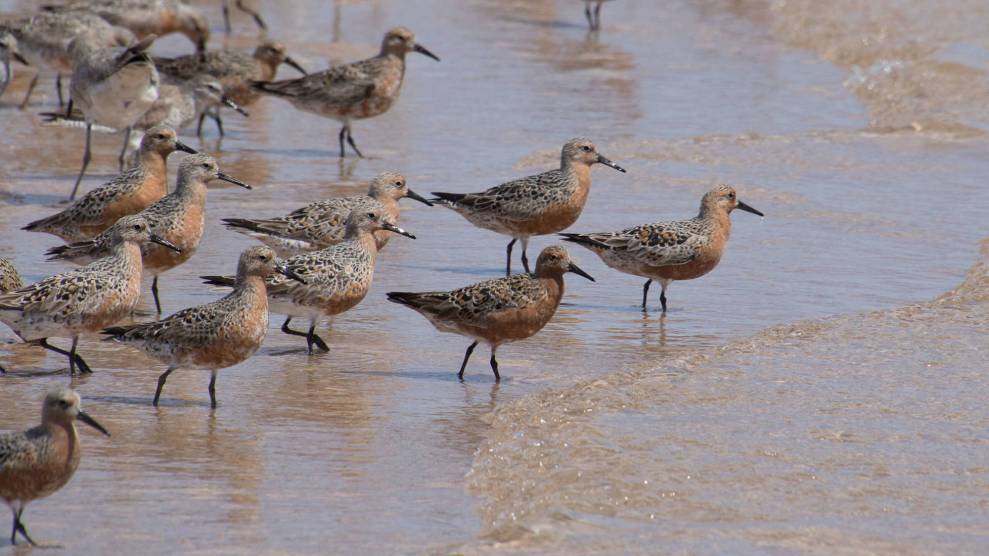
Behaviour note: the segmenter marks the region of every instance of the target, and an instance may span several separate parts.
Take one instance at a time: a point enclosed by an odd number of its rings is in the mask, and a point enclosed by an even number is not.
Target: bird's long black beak
[[[217,179],[240,186],[247,189],[251,189],[253,187],[237,179],[225,174],[221,172],[218,172]]]
[[[750,213],[755,214],[761,217],[766,216],[762,212],[738,200],[737,204],[737,208]]]
[[[109,432],[97,421],[89,415],[82,411],[78,411],[77,419],[90,426],[107,436],[111,436]]]
[[[180,253],[182,252],[181,248],[159,236],[155,234],[150,234],[150,242],[156,243],[174,251]]]
[[[626,170],[607,158],[602,155],[598,154],[597,162],[613,168],[623,173],[626,173]]]
[[[249,113],[242,107],[234,102],[225,95],[221,97],[221,102],[226,106],[236,111],[246,117],[249,117]]]
[[[304,75],[308,75],[308,73],[299,63],[289,56],[286,56],[283,61],[286,64],[300,72]]]
[[[428,200],[408,188],[406,196],[410,198],[425,204],[429,206],[434,206],[434,204]]]
[[[427,49],[421,45],[417,43],[413,49],[414,51],[429,57],[433,59],[438,62],[440,61],[440,58],[435,55]]]
[[[594,278],[581,269],[575,264],[571,262],[569,265],[568,270],[593,282],[597,282]]]
[[[197,154],[196,150],[183,143],[177,140],[175,142],[176,150],[177,150],[191,154]]]
[[[405,236],[411,239],[416,239],[416,236],[392,224],[386,222],[381,225],[383,229]]]
[[[18,52],[14,51],[10,53],[14,60],[21,64],[26,66],[30,66],[29,62]]]
[[[291,279],[303,284],[307,284],[307,282],[297,274],[290,269],[284,264],[276,264],[274,268],[275,271]]]

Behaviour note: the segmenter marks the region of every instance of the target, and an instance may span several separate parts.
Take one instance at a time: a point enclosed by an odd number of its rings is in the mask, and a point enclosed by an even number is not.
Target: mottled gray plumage
[[[345,223],[352,210],[384,211],[390,223],[397,224],[400,213],[398,202],[401,198],[410,197],[426,204],[431,204],[408,188],[406,178],[397,172],[384,172],[373,178],[366,195],[331,198],[309,204],[285,216],[267,219],[250,219],[234,218],[222,219],[228,228],[255,238],[276,250],[280,257],[288,257],[325,248],[343,241],[346,229]],[[374,232],[379,251],[388,242],[392,233],[385,230]]]
[[[24,284],[21,277],[11,261],[6,258],[0,257],[0,293],[6,292],[22,288]]]
[[[207,20],[198,9],[183,0],[82,0],[45,8],[56,13],[91,13],[100,17],[114,25],[128,29],[140,39],[153,35],[164,36],[173,33],[181,33],[196,45],[197,51],[204,51],[209,37],[209,25]]]

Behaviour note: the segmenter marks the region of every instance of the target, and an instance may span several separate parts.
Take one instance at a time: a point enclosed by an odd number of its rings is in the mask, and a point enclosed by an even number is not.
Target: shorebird
[[[93,13],[111,24],[128,29],[140,40],[150,36],[163,36],[174,33],[181,33],[194,43],[197,52],[204,52],[209,38],[209,23],[200,11],[183,0],[83,0],[57,6],[43,6],[44,10],[59,13]]]
[[[197,121],[201,122],[208,112],[226,106],[246,117],[250,114],[226,95],[222,83],[214,77],[206,74],[202,74],[179,85],[171,84],[161,84],[159,90],[159,97],[151,107],[136,123],[134,127],[138,129],[146,129],[158,125],[167,125],[176,129],[184,129]],[[197,135],[201,136],[201,124],[197,129]],[[221,137],[223,135],[222,124],[220,126]]]
[[[268,28],[265,22],[257,11],[245,5],[244,0],[235,0],[234,5],[240,10],[252,16],[256,24],[261,31],[267,31]],[[225,31],[228,35],[232,30],[230,20],[229,0],[223,0],[222,5],[222,10]]]
[[[308,353],[313,354],[313,344],[325,352],[329,351],[328,345],[314,332],[319,319],[340,314],[354,307],[364,299],[371,285],[378,249],[374,234],[377,230],[388,230],[415,240],[415,236],[390,223],[385,212],[378,209],[354,210],[347,219],[345,241],[319,251],[298,255],[287,260],[284,266],[304,280],[302,284],[275,277],[269,278],[267,291],[272,311],[288,316],[281,329],[286,334],[307,337]],[[203,276],[207,284],[230,287],[234,282],[233,277]],[[289,328],[291,320],[296,317],[309,319],[310,326],[308,332],[300,332]]]
[[[62,13],[40,12],[30,17],[7,21],[0,23],[0,27],[16,37],[19,51],[29,64],[37,68],[39,72],[43,69],[52,69],[56,74],[56,90],[59,101],[59,106],[63,106],[62,81],[63,74],[71,74],[77,61],[69,49],[69,44],[76,38],[86,42],[88,50],[118,46],[125,47],[137,40],[132,32],[126,29],[112,25],[97,15],[83,12]],[[37,72],[31,81],[20,108],[26,108],[40,76]]]
[[[71,389],[65,388],[47,394],[43,403],[40,425],[22,432],[0,433],[0,496],[13,512],[13,528],[10,539],[15,546],[18,532],[30,545],[36,545],[29,535],[23,522],[23,513],[28,503],[51,495],[67,484],[74,474],[80,462],[81,456],[79,436],[74,421],[79,420],[107,436],[111,435],[102,425],[82,410],[80,396]]]
[[[117,176],[109,182],[89,192],[65,210],[51,216],[34,221],[25,226],[24,230],[54,234],[67,242],[76,242],[91,239],[107,229],[121,217],[142,211],[167,193],[166,161],[169,155],[177,150],[195,154],[195,150],[179,141],[174,130],[168,127],[156,127],[148,130],[141,142],[137,165]]]
[[[162,313],[158,289],[158,281],[161,274],[186,262],[196,251],[202,237],[205,225],[205,208],[208,183],[215,180],[225,181],[251,190],[249,185],[219,171],[216,161],[208,155],[200,153],[184,157],[178,169],[176,189],[138,214],[149,223],[152,232],[180,250],[163,249],[155,245],[146,245],[141,249],[144,270],[153,276],[151,288],[158,315]],[[46,253],[50,260],[68,260],[81,265],[107,255],[112,248],[113,234],[107,231],[90,240],[52,248]]]
[[[240,256],[233,292],[218,301],[182,310],[162,320],[149,323],[109,328],[103,332],[115,340],[139,348],[169,367],[159,377],[153,403],[156,407],[167,378],[176,368],[207,369],[211,371],[209,390],[211,407],[216,408],[215,384],[218,370],[235,365],[249,358],[261,345],[265,337],[268,324],[268,306],[265,281],[274,271],[295,280],[301,279],[275,260],[275,253],[265,246],[255,246],[244,251]]]
[[[24,286],[23,280],[9,259],[0,257],[0,294],[10,291],[19,289]],[[6,372],[4,367],[0,364],[0,375]]]
[[[432,203],[415,193],[408,187],[406,178],[401,174],[394,172],[383,172],[371,181],[367,195],[332,198],[310,204],[284,216],[267,219],[226,218],[222,220],[228,228],[257,239],[274,249],[282,258],[326,248],[343,241],[346,230],[345,221],[353,210],[382,210],[392,224],[397,224],[400,213],[398,202],[401,198],[409,197],[432,207]],[[383,248],[393,233],[384,229],[374,232],[378,250]]]
[[[638,226],[615,232],[580,234],[563,234],[564,240],[576,243],[593,251],[610,267],[625,273],[647,278],[643,288],[642,309],[646,311],[648,290],[653,280],[658,280],[662,287],[660,298],[663,313],[667,311],[666,289],[674,281],[694,279],[705,275],[716,267],[723,253],[731,231],[730,213],[736,208],[764,217],[762,212],[738,200],[735,189],[727,185],[721,185],[703,195],[698,216],[688,220],[661,222]]]
[[[4,30],[0,29],[0,62],[2,62],[4,69],[4,78],[0,85],[0,96],[2,96],[13,77],[12,69],[10,64],[12,59],[24,65],[28,65],[28,63],[19,52],[17,40],[14,35]]]
[[[405,55],[410,52],[417,52],[439,61],[438,57],[416,42],[412,31],[403,27],[397,27],[387,32],[384,37],[379,54],[373,58],[335,67],[297,79],[272,82],[252,82],[257,91],[287,99],[298,109],[336,120],[344,124],[339,134],[340,158],[345,156],[345,139],[358,156],[363,157],[352,138],[350,121],[377,116],[387,111],[398,98],[405,72]]]
[[[280,65],[285,63],[305,75],[305,69],[287,54],[287,47],[282,43],[271,41],[265,41],[256,48],[253,53],[230,49],[214,50],[206,53],[183,56],[175,58],[154,58],[158,71],[169,81],[180,82],[188,81],[201,74],[208,74],[218,79],[223,85],[226,96],[234,103],[244,106],[254,103],[260,95],[252,89],[250,82],[255,81],[270,81],[274,78]],[[221,134],[223,135],[222,121],[217,114],[209,114],[216,121]],[[200,134],[203,121],[207,113],[200,114],[197,134]]]
[[[470,356],[479,342],[486,342],[491,348],[490,364],[496,381],[501,381],[495,352],[501,344],[526,339],[541,330],[555,314],[564,293],[563,274],[572,272],[594,282],[593,278],[574,264],[565,248],[556,245],[545,248],[537,258],[535,274],[520,274],[482,282],[448,292],[444,291],[419,293],[405,292],[388,292],[389,301],[408,306],[423,315],[440,331],[453,333],[472,338],[473,342],[467,349],[457,377],[462,380]]]
[[[583,0],[585,3],[585,14],[591,30],[599,30],[601,25],[600,14],[602,4],[607,0]],[[595,5],[592,13],[591,5],[593,4]]]
[[[97,123],[115,129],[127,130],[119,160],[122,167],[132,126],[152,105],[158,98],[159,75],[146,51],[155,37],[151,35],[126,48],[105,48],[76,56],[80,61],[74,69],[70,86],[71,96],[67,113],[72,114],[72,105],[76,103],[85,115],[86,127],[85,148],[82,167],[69,199],[74,199],[91,158],[91,140],[92,126]],[[70,51],[77,52],[86,46],[75,39],[70,46]]]
[[[507,246],[506,276],[511,274],[511,252],[516,241],[521,241],[523,266],[526,272],[530,272],[526,251],[529,239],[532,235],[544,235],[562,231],[574,223],[583,211],[591,185],[591,166],[599,162],[624,173],[624,169],[597,152],[595,145],[589,139],[577,138],[569,141],[562,148],[560,168],[508,182],[479,193],[468,194],[433,192],[436,197],[432,201],[452,209],[476,226],[513,237]]]
[[[115,323],[131,313],[139,297],[142,267],[141,246],[149,241],[159,243],[171,249],[178,248],[150,232],[147,221],[141,216],[131,215],[120,219],[111,229],[114,244],[110,255],[81,268],[47,278],[23,288],[0,295],[0,320],[6,324],[23,340],[69,357],[70,374],[74,374],[77,364],[81,373],[91,373],[90,367],[75,353],[79,337],[82,333],[96,332]],[[72,339],[72,348],[68,352],[46,342],[49,337],[68,337]]]

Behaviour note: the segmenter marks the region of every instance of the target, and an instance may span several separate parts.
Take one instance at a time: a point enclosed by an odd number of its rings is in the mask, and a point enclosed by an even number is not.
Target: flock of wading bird
[[[575,222],[585,206],[595,163],[626,171],[600,153],[589,139],[572,139],[562,146],[560,168],[514,180],[478,193],[435,192],[430,200],[413,193],[402,174],[387,171],[372,179],[367,195],[319,200],[281,217],[224,219],[225,226],[265,243],[242,252],[234,276],[205,276],[206,283],[233,288],[222,300],[182,310],[154,322],[118,325],[135,314],[144,270],[153,275],[151,290],[159,316],[162,312],[158,286],[161,275],[190,259],[203,235],[208,184],[218,180],[251,187],[219,170],[216,160],[178,141],[176,131],[212,118],[223,133],[220,109],[226,106],[242,113],[263,94],[286,99],[298,109],[340,121],[339,148],[343,158],[347,144],[360,158],[350,121],[381,115],[398,99],[408,52],[439,60],[403,26],[386,32],[378,56],[310,74],[288,56],[284,44],[265,40],[253,53],[206,49],[210,29],[201,11],[179,0],[93,0],[46,7],[37,13],[0,22],[0,49],[9,83],[11,60],[55,71],[60,111],[45,114],[49,125],[84,125],[86,136],[82,167],[65,210],[23,226],[25,230],[53,234],[66,242],[47,251],[49,258],[83,266],[25,286],[10,261],[0,258],[0,319],[24,341],[67,356],[70,374],[93,372],[77,351],[80,335],[97,333],[142,350],[168,367],[158,378],[153,404],[157,405],[168,376],[178,368],[210,370],[210,405],[215,408],[217,371],[245,361],[259,348],[267,333],[269,309],[287,316],[281,331],[306,338],[309,353],[330,351],[315,329],[321,320],[347,311],[362,301],[370,287],[377,255],[394,234],[415,237],[397,226],[401,198],[449,207],[474,225],[511,237],[507,247],[506,276],[451,291],[387,293],[388,299],[419,312],[439,330],[472,338],[457,375],[461,380],[473,350],[482,341],[491,347],[490,367],[500,381],[496,352],[499,345],[533,336],[552,318],[563,296],[565,272],[594,279],[574,264],[565,248],[556,244],[541,251],[532,272],[526,252],[530,237],[560,233]],[[611,268],[646,278],[641,302],[644,311],[651,281],[660,281],[662,312],[667,310],[666,289],[672,281],[698,278],[717,266],[729,236],[733,209],[763,214],[739,200],[733,187],[720,186],[704,195],[697,217],[599,233],[561,233],[563,239],[593,251]],[[13,543],[18,533],[33,544],[21,520],[25,504],[58,490],[72,476],[80,457],[74,421],[78,419],[109,435],[104,428],[81,410],[79,395],[65,388],[45,397],[40,427],[0,436],[0,495],[14,510]],[[90,137],[94,127],[125,132],[119,164],[132,167],[75,201],[75,196],[91,158]],[[173,59],[153,58],[147,50],[158,35],[181,32],[195,43],[196,53]],[[175,189],[168,193],[165,162],[175,150],[189,153],[179,164]],[[592,29],[599,29],[602,0],[587,0],[584,12]],[[282,62],[305,74],[295,79],[272,81]],[[520,241],[524,273],[511,275],[512,249]],[[62,109],[62,73],[71,75],[69,100]],[[260,15],[237,0],[235,6],[251,14],[262,29],[267,27]],[[71,339],[69,350],[50,345],[49,338]],[[308,320],[307,332],[289,327],[293,318]],[[134,132],[141,138],[132,158],[127,155]],[[36,75],[21,106],[28,105]]]

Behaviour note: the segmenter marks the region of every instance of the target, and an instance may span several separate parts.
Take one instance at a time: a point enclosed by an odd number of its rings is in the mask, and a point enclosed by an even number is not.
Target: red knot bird
[[[23,280],[14,266],[9,259],[0,257],[0,294],[10,291],[19,289],[24,286]],[[4,367],[0,364],[0,375],[6,372]]]
[[[562,148],[560,168],[508,182],[482,192],[469,194],[433,192],[436,197],[433,201],[452,209],[476,226],[513,237],[507,246],[506,276],[511,274],[511,252],[516,241],[522,241],[522,262],[526,273],[530,272],[526,250],[530,236],[551,234],[564,230],[575,222],[584,208],[591,185],[591,166],[600,162],[623,173],[627,171],[596,151],[595,145],[589,139],[577,138],[569,141]]]
[[[71,74],[77,62],[69,48],[70,43],[77,38],[87,43],[89,49],[119,46],[125,47],[133,43],[136,39],[133,33],[126,29],[113,25],[96,15],[82,12],[64,13],[40,12],[29,17],[1,22],[0,28],[10,33],[17,39],[18,51],[30,65],[38,69],[29,85],[20,108],[25,108],[28,104],[42,70],[53,70],[56,74],[56,89],[60,107],[63,106],[62,81],[63,74]]]
[[[398,98],[405,72],[405,55],[410,52],[417,52],[439,61],[438,57],[416,42],[414,33],[407,28],[397,27],[387,32],[384,37],[379,54],[373,58],[335,67],[297,79],[272,82],[253,82],[254,87],[261,92],[286,99],[298,109],[336,120],[343,124],[339,134],[340,158],[345,155],[345,140],[358,156],[363,157],[352,138],[350,121],[377,116],[387,111]]]
[[[122,217],[111,229],[113,245],[110,255],[81,268],[47,278],[23,288],[0,295],[0,320],[6,324],[23,340],[69,357],[70,374],[74,374],[77,364],[81,373],[88,373],[92,370],[75,352],[80,334],[97,332],[130,315],[139,298],[142,271],[141,246],[149,241],[159,243],[171,249],[179,249],[167,241],[151,233],[147,221],[138,214]],[[72,348],[67,351],[47,343],[49,337],[66,337],[72,339]]]
[[[174,130],[167,127],[151,128],[144,136],[138,152],[139,156],[137,165],[117,176],[105,184],[89,192],[65,210],[51,216],[34,221],[25,226],[24,230],[53,234],[68,242],[77,242],[91,239],[106,230],[121,217],[141,211],[160,199],[167,193],[166,161],[169,155],[177,150],[195,154],[195,150],[179,141]]]
[[[666,289],[674,281],[696,279],[715,269],[720,260],[731,232],[731,212],[737,208],[763,217],[763,213],[737,199],[736,190],[728,185],[721,185],[703,195],[698,215],[692,219],[645,224],[615,232],[580,234],[562,234],[565,240],[576,243],[593,251],[610,267],[625,273],[647,278],[643,287],[642,310],[646,309],[648,290],[653,280],[658,280],[662,286],[660,298],[663,313],[667,311]]]
[[[354,210],[347,219],[345,241],[322,250],[298,255],[287,260],[285,266],[304,280],[304,284],[275,277],[268,279],[268,295],[272,311],[288,316],[281,329],[286,334],[306,337],[309,353],[313,354],[313,344],[326,353],[330,348],[315,332],[316,325],[322,317],[331,318],[352,308],[363,300],[371,286],[378,249],[374,233],[379,230],[387,230],[414,239],[414,235],[390,223],[385,212],[378,209]],[[309,332],[300,332],[290,328],[290,323],[296,317],[309,319]],[[234,282],[231,277],[203,276],[207,283],[212,285],[229,286]]]
[[[85,147],[82,166],[69,199],[74,199],[91,158],[91,141],[92,125],[99,124],[118,130],[126,130],[123,147],[119,159],[122,167],[133,124],[154,104],[159,94],[159,75],[146,51],[154,39],[153,35],[125,48],[103,48],[79,56],[80,61],[74,69],[70,86],[71,96],[66,114],[71,114],[73,103],[85,114]],[[75,51],[83,47],[75,39],[69,49]]]
[[[274,271],[295,280],[301,279],[276,261],[274,252],[266,246],[255,246],[244,251],[240,256],[233,292],[218,301],[185,309],[157,322],[108,328],[103,332],[115,340],[136,347],[169,367],[159,377],[153,403],[158,405],[162,390],[169,375],[178,368],[211,370],[211,378],[208,389],[212,407],[216,408],[215,384],[218,371],[243,362],[256,352],[264,340],[268,325],[268,306],[265,281]]]
[[[140,40],[150,36],[163,36],[174,33],[182,33],[195,45],[197,52],[204,52],[210,35],[208,21],[200,11],[183,0],[81,0],[58,6],[47,6],[43,9],[57,13],[68,13],[79,12],[95,14],[111,24],[128,29]]]
[[[225,95],[233,102],[244,107],[254,103],[260,95],[252,89],[250,82],[255,81],[271,81],[275,76],[280,65],[284,63],[306,75],[305,69],[301,65],[288,55],[285,44],[273,41],[265,41],[255,48],[254,53],[231,49],[213,50],[203,54],[196,54],[172,58],[154,58],[156,66],[165,80],[179,83],[190,80],[201,74],[207,74],[216,78],[222,83]],[[210,115],[216,122],[223,135],[222,120],[214,113],[204,113],[200,116],[197,134],[201,133],[201,128],[204,117]]]
[[[475,340],[467,349],[457,377],[462,380],[470,356],[479,342],[486,342],[491,348],[490,364],[496,381],[501,381],[495,352],[500,345],[529,338],[543,328],[555,314],[564,293],[563,274],[572,272],[594,282],[593,278],[574,264],[565,248],[557,245],[545,248],[537,258],[535,274],[519,274],[482,282],[452,291],[414,293],[410,292],[391,292],[387,294],[389,300],[409,307],[423,315],[440,331],[458,334]]]
[[[296,210],[285,216],[266,219],[227,218],[222,220],[228,228],[257,239],[274,249],[282,258],[322,249],[343,241],[346,230],[346,219],[353,210],[383,210],[390,223],[397,224],[400,213],[398,200],[407,197],[432,206],[432,203],[417,194],[408,187],[406,178],[401,174],[394,172],[382,172],[371,181],[367,194],[332,198],[312,203]],[[383,248],[393,233],[384,229],[374,232],[378,250]]]
[[[177,174],[177,184],[175,190],[139,213],[149,223],[152,233],[178,247],[179,251],[161,248],[156,245],[145,245],[142,250],[144,270],[153,276],[151,289],[158,314],[162,314],[158,286],[159,276],[187,261],[197,250],[205,228],[205,209],[208,182],[219,180],[250,189],[249,185],[219,171],[216,161],[208,155],[201,153],[187,156],[181,161]],[[46,253],[50,260],[70,260],[80,265],[107,255],[112,248],[113,240],[111,232],[105,232],[90,240],[52,248]]]
[[[30,545],[37,545],[29,535],[23,522],[23,513],[28,503],[50,496],[67,484],[74,474],[81,460],[80,440],[74,421],[81,421],[107,436],[111,435],[101,424],[82,410],[80,396],[73,390],[65,388],[47,394],[43,403],[40,425],[22,432],[0,433],[0,496],[11,509],[14,517],[10,543],[15,545],[18,532]]]

